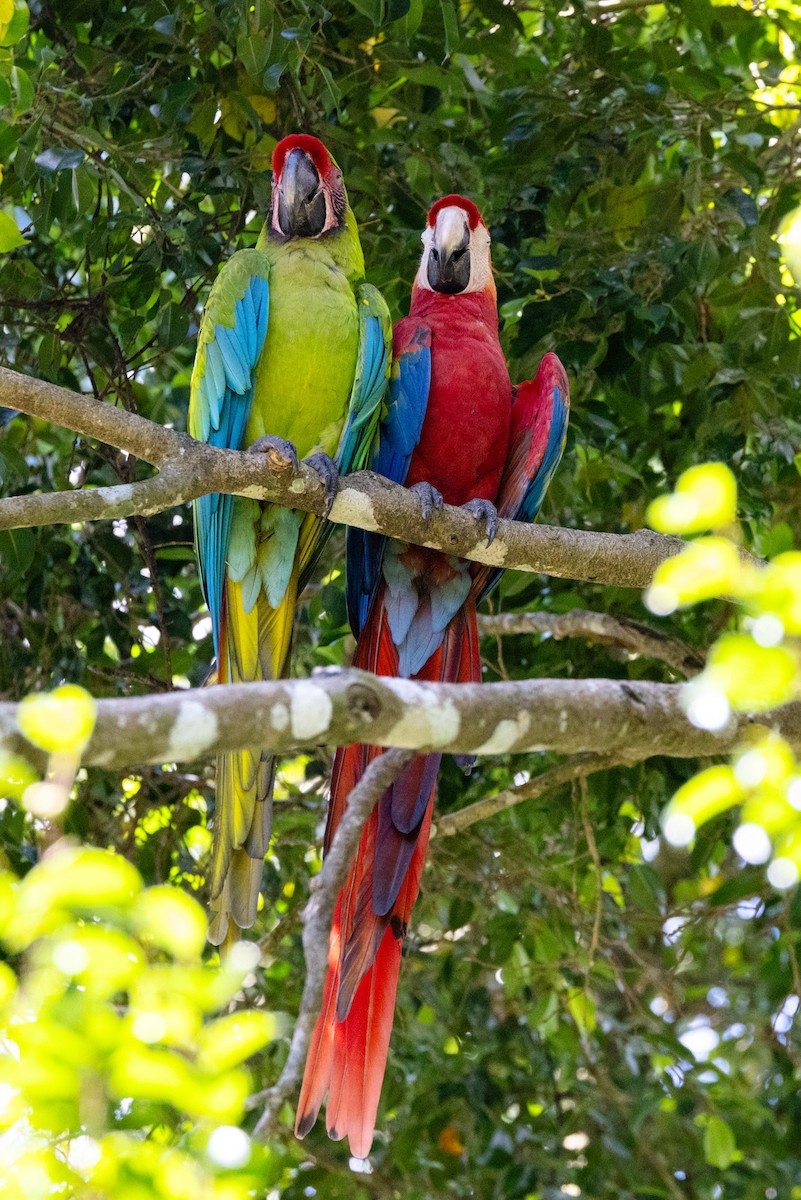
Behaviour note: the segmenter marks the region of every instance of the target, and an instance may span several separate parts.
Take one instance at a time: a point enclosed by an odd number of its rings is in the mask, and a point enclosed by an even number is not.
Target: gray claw
[[[440,492],[427,482],[420,482],[411,486],[409,490],[415,493],[418,498],[423,519],[428,522],[434,510],[439,510],[443,508],[444,501]]]
[[[487,546],[491,545],[495,537],[497,530],[498,514],[495,505],[485,499],[475,499],[466,503],[463,508],[469,512],[478,520],[484,522],[487,535]]]
[[[298,461],[296,449],[292,442],[275,435],[266,435],[258,439],[247,448],[247,453],[262,453],[267,455],[274,454],[290,462],[295,471],[298,467]]]
[[[313,469],[320,478],[325,489],[326,505],[326,516],[329,514],[337,494],[339,482],[339,472],[335,461],[327,454],[323,452],[316,452],[303,461]]]

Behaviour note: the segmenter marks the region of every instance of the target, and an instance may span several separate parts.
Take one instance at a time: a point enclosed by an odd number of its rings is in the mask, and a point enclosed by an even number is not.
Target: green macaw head
[[[271,211],[269,226],[271,236],[282,241],[304,238],[315,239],[346,227],[348,215],[348,202],[341,171],[323,143],[313,136],[303,134],[289,136],[281,140],[274,150]]]

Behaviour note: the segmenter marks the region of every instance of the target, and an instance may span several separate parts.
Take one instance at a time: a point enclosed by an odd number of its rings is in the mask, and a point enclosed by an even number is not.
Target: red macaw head
[[[490,235],[478,209],[472,201],[458,195],[447,195],[436,202],[429,211],[427,222],[422,238],[424,248],[416,280],[417,288],[451,295],[480,292],[490,287],[494,291],[490,252]]]
[[[315,238],[339,228],[344,224],[347,200],[341,171],[322,142],[313,136],[302,134],[289,136],[280,141],[273,152],[273,168],[270,228],[274,235],[284,240],[299,238]]]

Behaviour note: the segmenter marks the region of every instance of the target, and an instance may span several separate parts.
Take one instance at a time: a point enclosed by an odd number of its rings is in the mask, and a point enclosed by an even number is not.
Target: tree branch
[[[587,753],[578,755],[543,772],[523,784],[486,797],[457,811],[446,814],[436,819],[432,837],[448,837],[456,835],[473,824],[508,810],[526,801],[536,799],[559,787],[597,772],[625,765],[634,765],[634,759],[620,755],[607,755]]]
[[[626,618],[616,618],[604,613],[575,609],[563,614],[555,614],[539,612],[480,615],[478,619],[479,632],[484,635],[538,634],[559,640],[572,637],[585,639],[591,642],[621,646],[631,654],[641,655],[663,661],[685,677],[692,677],[704,668],[704,656],[701,651],[644,623]]]
[[[325,515],[325,493],[318,475],[303,463],[294,471],[290,462],[277,454],[266,455],[217,449],[105,403],[0,367],[0,403],[125,450],[162,469],[160,478],[118,487],[61,492],[48,496],[31,495],[0,500],[0,529],[145,515],[215,492],[243,495]],[[499,520],[497,536],[490,547],[471,513],[447,505],[424,521],[416,495],[368,471],[343,478],[329,519],[482,563],[623,587],[646,587],[659,563],[683,549],[684,541],[643,530],[625,536]]]
[[[750,725],[769,726],[801,749],[801,703],[790,704],[774,712],[733,719],[723,731],[705,731],[689,723],[680,704],[682,685],[599,679],[547,679],[485,684],[445,684],[379,677],[356,670],[332,670],[305,679],[218,686],[155,695],[98,700],[96,727],[84,757],[84,764],[123,769],[140,763],[191,762],[217,752],[257,746],[281,755],[314,745],[335,746],[356,742],[418,750],[487,755],[538,751],[613,754],[635,759],[658,755],[700,757],[725,753],[739,744]],[[16,704],[0,703],[0,742],[36,761],[36,754],[16,730]]]
[[[304,916],[303,944],[306,967],[306,976],[299,1013],[291,1041],[288,1058],[274,1087],[250,1097],[249,1108],[264,1101],[264,1108],[254,1130],[254,1136],[265,1139],[272,1130],[281,1108],[300,1082],[311,1036],[321,1004],[328,962],[329,941],[334,909],[339,892],[345,881],[360,840],[363,827],[378,800],[414,756],[412,751],[394,749],[373,759],[359,782],[349,795],[347,807],[320,872],[312,881],[309,900]]]

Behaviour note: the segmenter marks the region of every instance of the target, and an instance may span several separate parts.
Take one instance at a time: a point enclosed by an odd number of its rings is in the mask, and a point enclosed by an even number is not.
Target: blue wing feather
[[[359,449],[361,444],[360,433],[375,415],[375,408],[385,387],[386,358],[387,354],[382,325],[377,317],[369,316],[364,323],[364,350],[360,392],[357,402],[351,404],[348,419],[340,443],[337,459],[340,472],[345,474],[355,469]]]
[[[430,330],[419,326],[395,361],[377,437],[368,465],[370,469],[398,484],[405,483],[412,455],[419,440],[428,401],[431,369]],[[346,592],[349,621],[354,634],[358,636],[365,622],[380,575],[386,540],[382,535],[349,527],[347,534],[347,575]]]
[[[233,305],[234,323],[232,328],[215,321],[215,297],[213,291],[203,320],[212,324],[213,338],[205,343],[205,372],[194,381],[189,421],[193,434],[215,447],[237,449],[242,448],[252,405],[255,370],[266,339],[269,305],[269,281],[254,273],[249,276],[241,269],[248,264],[240,259],[236,269],[241,272],[243,293]],[[218,656],[224,599],[226,567],[235,499],[228,495],[210,494],[195,501],[195,533],[204,593],[211,618],[215,650]],[[255,270],[267,270],[260,254],[258,263],[253,264]],[[237,277],[229,275],[227,286]]]

